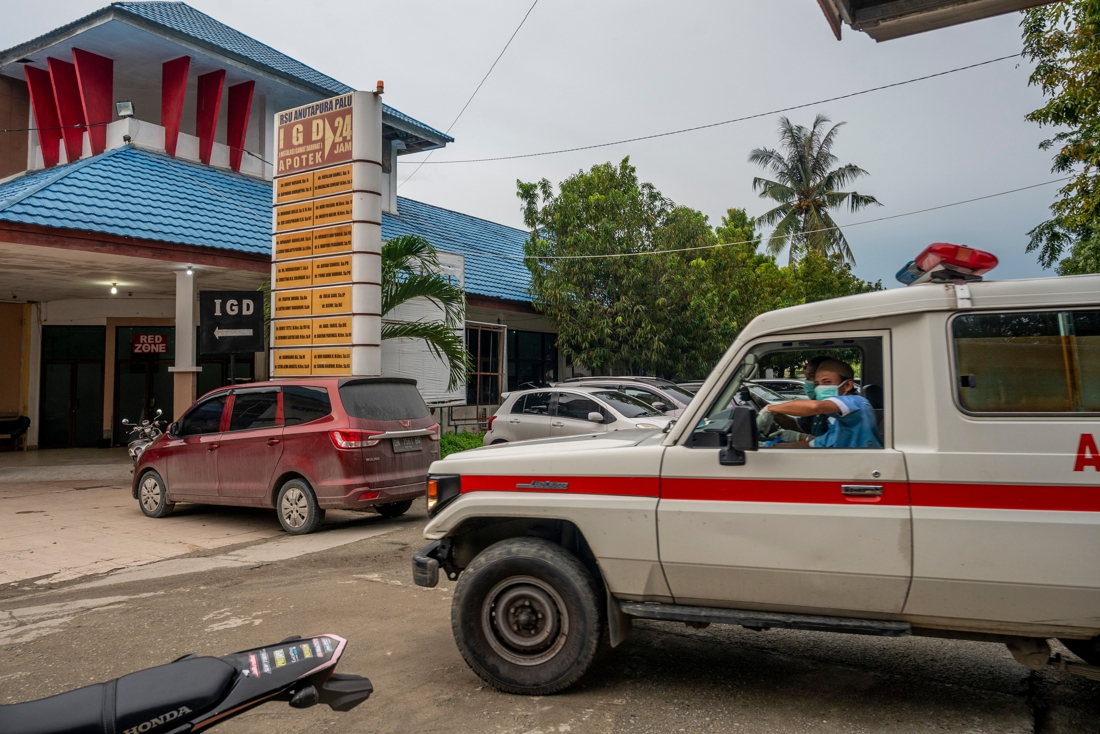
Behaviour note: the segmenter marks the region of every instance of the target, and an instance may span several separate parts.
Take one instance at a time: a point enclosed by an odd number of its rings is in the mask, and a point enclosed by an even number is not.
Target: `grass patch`
[[[463,432],[458,434],[450,433],[443,433],[440,439],[440,450],[441,454],[440,458],[444,458],[451,454],[483,446],[482,444],[484,433]]]

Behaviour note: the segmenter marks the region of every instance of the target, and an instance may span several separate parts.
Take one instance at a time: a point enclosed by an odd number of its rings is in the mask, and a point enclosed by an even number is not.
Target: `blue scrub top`
[[[812,440],[810,446],[814,448],[883,448],[877,434],[877,422],[874,409],[866,398],[858,395],[845,395],[826,399],[835,403],[840,409],[840,413],[825,414],[828,419],[828,428],[825,434]]]

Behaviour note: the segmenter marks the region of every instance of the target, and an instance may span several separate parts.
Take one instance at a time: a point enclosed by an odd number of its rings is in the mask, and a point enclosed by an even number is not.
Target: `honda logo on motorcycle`
[[[171,721],[183,715],[192,713],[190,709],[184,705],[179,708],[142,723],[137,726],[124,730],[123,734],[142,734],[149,731],[155,727]]]

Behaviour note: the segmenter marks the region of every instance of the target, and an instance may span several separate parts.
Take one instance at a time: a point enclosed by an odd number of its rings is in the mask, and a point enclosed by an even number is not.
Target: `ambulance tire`
[[[1060,641],[1072,652],[1090,665],[1100,666],[1100,637],[1095,637],[1090,640],[1060,639]]]
[[[503,540],[482,551],[460,575],[453,597],[451,620],[455,641],[464,659],[479,677],[503,692],[525,695],[548,695],[564,690],[581,678],[593,661],[603,630],[598,584],[578,558],[558,545],[543,539],[526,537]]]

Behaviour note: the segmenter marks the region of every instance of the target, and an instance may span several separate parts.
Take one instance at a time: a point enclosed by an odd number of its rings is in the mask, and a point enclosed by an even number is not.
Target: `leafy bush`
[[[440,443],[441,459],[451,454],[483,446],[482,444],[484,433],[463,432],[458,434],[450,433],[445,433],[441,436]]]

